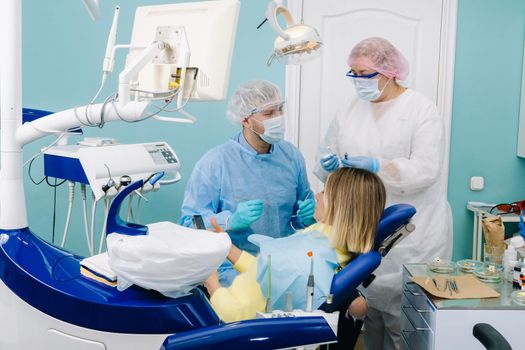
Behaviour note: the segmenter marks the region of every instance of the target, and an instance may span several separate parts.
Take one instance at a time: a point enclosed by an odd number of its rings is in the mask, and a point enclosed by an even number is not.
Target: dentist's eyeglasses
[[[356,74],[351,70],[349,70],[346,74],[347,77],[352,78],[360,78],[369,79],[374,77],[381,73],[378,72],[376,72],[366,75],[360,75]]]

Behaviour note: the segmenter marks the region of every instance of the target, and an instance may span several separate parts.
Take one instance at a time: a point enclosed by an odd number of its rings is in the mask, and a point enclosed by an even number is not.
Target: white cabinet
[[[403,287],[401,305],[401,332],[403,349],[418,350],[431,349],[440,350],[459,349],[463,350],[484,348],[471,333],[474,325],[481,322],[490,324],[502,334],[515,350],[523,347],[522,331],[525,318],[525,307],[513,304],[510,299],[510,294],[513,290],[511,284],[506,282],[490,285],[502,295],[498,298],[452,300],[435,298],[430,296],[411,280],[411,276],[422,276],[433,275],[427,269],[426,264],[409,264],[404,266],[403,273]]]

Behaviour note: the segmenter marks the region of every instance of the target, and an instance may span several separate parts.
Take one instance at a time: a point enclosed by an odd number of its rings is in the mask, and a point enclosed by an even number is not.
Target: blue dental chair
[[[192,331],[167,337],[161,350],[193,350],[205,348],[252,349],[258,350],[287,348],[313,344],[335,342],[339,340],[323,317],[311,316],[313,317],[297,317],[248,320],[226,324],[222,324],[206,329]],[[371,284],[373,271],[380,265],[381,258],[387,254],[392,247],[413,231],[415,227],[410,221],[416,211],[414,207],[406,204],[399,204],[388,207],[383,214],[377,230],[374,250],[368,253],[360,255],[334,276],[331,287],[332,301],[321,305],[320,309],[328,313],[339,310],[348,305],[356,288],[363,283]]]
[[[166,297],[155,291],[133,286],[122,292],[110,287],[85,278],[80,275],[80,257],[58,248],[34,235],[29,228],[18,230],[0,230],[0,279],[10,291],[39,312],[69,324],[97,331],[126,334],[149,335],[174,334],[165,337],[161,350],[205,349],[214,347],[220,349],[274,349],[335,342],[338,338],[323,316],[257,319],[231,323],[221,322],[199,289],[194,289],[189,295],[175,299]],[[411,227],[409,222],[415,211],[413,207],[406,205],[397,205],[386,209],[378,229],[375,250],[357,258],[334,277],[331,289],[333,296],[333,303],[325,305],[327,311],[336,310],[347,301],[349,292],[366,280],[379,265],[381,258]],[[143,182],[139,181],[128,186],[114,199],[108,221],[108,232],[126,232],[130,234],[145,234],[148,229],[144,226],[125,222],[118,215],[120,205],[124,197],[143,186]]]

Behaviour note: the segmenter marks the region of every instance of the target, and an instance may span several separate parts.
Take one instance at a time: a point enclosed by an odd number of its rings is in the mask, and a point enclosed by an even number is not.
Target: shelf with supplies
[[[473,213],[473,230],[472,253],[472,259],[477,260],[482,260],[483,254],[483,237],[482,220],[490,216],[494,216],[495,215],[490,213],[490,209],[496,204],[491,204],[487,203],[468,201],[467,204],[467,209]],[[520,220],[519,215],[512,213],[505,213],[505,215],[501,215],[502,222],[505,223],[511,222],[518,223]]]

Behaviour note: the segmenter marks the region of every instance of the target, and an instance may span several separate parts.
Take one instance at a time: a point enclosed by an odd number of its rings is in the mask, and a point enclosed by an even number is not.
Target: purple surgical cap
[[[372,69],[391,79],[394,78],[401,80],[405,80],[407,78],[409,71],[409,66],[408,62],[398,49],[385,39],[380,37],[372,37],[363,40],[354,46],[348,58],[348,67],[357,64]]]

